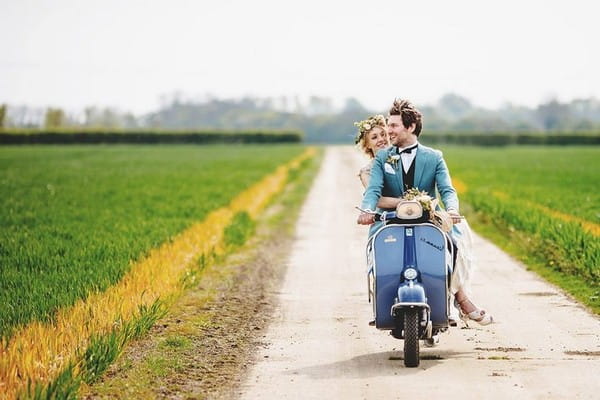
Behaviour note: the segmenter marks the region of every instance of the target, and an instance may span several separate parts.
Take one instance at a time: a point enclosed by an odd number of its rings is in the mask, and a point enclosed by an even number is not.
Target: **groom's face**
[[[388,134],[392,145],[402,147],[406,143],[410,141],[412,133],[414,130],[414,126],[407,128],[403,125],[402,118],[400,115],[392,115],[388,117]]]

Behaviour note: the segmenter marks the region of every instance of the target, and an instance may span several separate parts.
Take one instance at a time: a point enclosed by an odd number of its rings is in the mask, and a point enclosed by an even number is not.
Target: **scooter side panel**
[[[425,225],[420,226],[415,226],[416,251],[417,265],[421,273],[421,279],[426,291],[427,301],[431,310],[431,320],[434,326],[436,325],[447,326],[447,274],[448,268],[447,247],[446,238],[443,233],[433,226]]]
[[[392,306],[397,295],[397,290],[401,272],[403,268],[404,242],[404,227],[392,225],[384,227],[376,233],[374,238],[375,282],[375,299],[376,327],[379,329],[394,329],[394,320],[390,312]]]

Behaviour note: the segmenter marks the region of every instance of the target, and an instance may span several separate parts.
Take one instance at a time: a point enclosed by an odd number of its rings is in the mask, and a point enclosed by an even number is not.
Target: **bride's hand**
[[[448,214],[452,219],[453,224],[457,224],[461,222],[462,220],[459,213],[454,210],[450,210],[449,212],[448,210]]]

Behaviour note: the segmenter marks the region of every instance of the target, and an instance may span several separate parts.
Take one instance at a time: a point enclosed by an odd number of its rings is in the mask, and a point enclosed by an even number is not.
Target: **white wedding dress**
[[[472,232],[469,225],[466,220],[463,219],[460,223],[454,225],[450,233],[456,242],[457,248],[457,253],[456,264],[452,275],[451,284],[451,293],[455,294],[458,290],[463,289],[468,298],[470,295],[470,283],[474,268],[475,263],[475,259],[473,251],[473,239]]]

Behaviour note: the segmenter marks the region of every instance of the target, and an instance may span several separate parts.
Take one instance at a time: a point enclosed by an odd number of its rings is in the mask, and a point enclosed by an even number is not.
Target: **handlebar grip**
[[[379,213],[375,213],[374,215],[374,219],[376,222],[380,221],[384,221],[398,217],[395,211],[391,211],[389,212]]]

